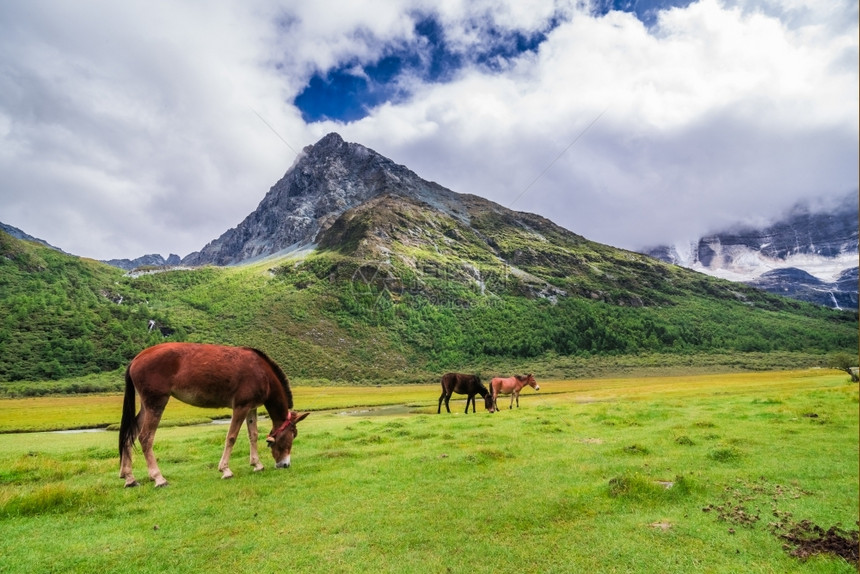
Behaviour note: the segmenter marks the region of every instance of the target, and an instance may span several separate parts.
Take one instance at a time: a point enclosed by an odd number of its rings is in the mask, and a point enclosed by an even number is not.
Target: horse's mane
[[[293,409],[293,399],[292,394],[287,377],[277,363],[272,360],[265,352],[254,348],[248,348],[267,362],[275,373],[281,383],[286,396],[288,409]]]

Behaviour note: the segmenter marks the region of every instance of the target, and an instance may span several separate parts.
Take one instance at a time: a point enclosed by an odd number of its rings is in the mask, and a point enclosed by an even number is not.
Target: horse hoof
[[[135,481],[128,483],[127,483],[124,485],[126,489],[127,488],[138,487],[140,485],[138,481],[135,480]]]
[[[166,481],[161,483],[156,483],[155,486],[156,488],[160,488],[167,487],[169,483]]]

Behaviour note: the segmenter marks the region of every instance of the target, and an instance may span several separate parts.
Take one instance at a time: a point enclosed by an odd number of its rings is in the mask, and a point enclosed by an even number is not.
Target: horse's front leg
[[[249,409],[247,408],[235,408],[231,420],[225,442],[225,448],[218,466],[218,470],[222,472],[222,479],[232,478],[233,474],[229,467],[229,460],[238,435],[239,430]]]
[[[253,467],[254,471],[260,471],[264,469],[264,467],[260,460],[257,449],[258,431],[257,422],[258,424],[257,409],[253,407],[249,412],[246,419],[250,445],[250,465]]]
[[[469,404],[470,406],[470,401],[473,402],[474,400],[474,395],[467,395],[467,400],[466,404],[465,413],[468,414]],[[474,410],[474,405],[473,407],[473,412]]]
[[[515,391],[511,393],[511,401],[509,406],[509,410],[513,408],[514,400],[514,398],[518,396],[516,391]],[[518,404],[518,397],[517,399],[517,406]]]

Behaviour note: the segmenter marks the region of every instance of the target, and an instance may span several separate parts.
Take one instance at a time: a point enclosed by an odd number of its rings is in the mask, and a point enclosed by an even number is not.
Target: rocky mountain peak
[[[338,133],[330,133],[314,144],[305,147],[301,155],[280,180],[272,186],[255,211],[249,215],[235,228],[229,230],[197,252],[186,256],[181,263],[188,265],[214,264],[227,265],[315,243],[320,232],[328,228],[336,218],[348,209],[383,193],[419,191],[435,185],[424,181],[408,169],[359,144],[345,142]]]
[[[348,145],[339,134],[335,132],[331,132],[322,138],[315,144],[306,146],[303,150],[304,154],[309,154],[315,151],[318,153],[326,153],[330,154],[335,152],[339,148],[343,146]]]

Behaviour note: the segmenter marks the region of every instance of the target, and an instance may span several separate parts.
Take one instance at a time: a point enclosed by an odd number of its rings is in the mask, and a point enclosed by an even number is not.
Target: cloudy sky
[[[0,3],[0,220],[74,254],[101,259],[194,252],[245,218],[296,159],[296,152],[334,130],[455,191],[480,195],[514,209],[539,213],[588,238],[628,249],[689,239],[738,221],[764,221],[804,199],[819,204],[858,190],[858,6],[856,0],[668,0],[619,2],[568,0],[261,0],[148,2],[30,0]]]

